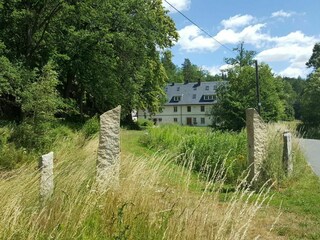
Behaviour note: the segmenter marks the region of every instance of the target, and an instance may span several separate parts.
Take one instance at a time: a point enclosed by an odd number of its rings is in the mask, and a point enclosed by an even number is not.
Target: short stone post
[[[118,107],[106,112],[100,116],[100,135],[98,151],[97,168],[97,190],[100,192],[104,192],[111,187],[118,186],[119,182],[120,152],[120,120],[121,106]]]
[[[284,132],[283,135],[283,143],[284,141],[283,148],[283,167],[285,172],[287,176],[290,176],[292,174],[293,170],[292,153],[292,134],[289,132]]]
[[[247,130],[248,152],[248,162],[250,165],[250,172],[249,176],[250,180],[256,180],[260,172],[262,164],[265,158],[266,152],[267,133],[267,129],[266,125],[263,121],[259,114],[258,114],[254,108],[250,108],[246,110],[246,126]]]
[[[53,160],[54,156],[53,151],[49,153],[41,156],[39,163],[40,173],[40,194],[41,200],[46,200],[50,198],[52,196],[54,188],[54,184],[53,167]]]

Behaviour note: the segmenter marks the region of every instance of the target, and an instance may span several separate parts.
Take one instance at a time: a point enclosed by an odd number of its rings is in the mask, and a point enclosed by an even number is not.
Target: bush
[[[153,126],[154,126],[154,125],[153,121],[145,119],[138,119],[137,122],[136,121],[139,130],[144,130]]]
[[[99,132],[100,127],[99,120],[97,116],[95,116],[86,121],[82,128],[82,132],[83,132],[86,138],[88,138],[93,136],[97,133]]]

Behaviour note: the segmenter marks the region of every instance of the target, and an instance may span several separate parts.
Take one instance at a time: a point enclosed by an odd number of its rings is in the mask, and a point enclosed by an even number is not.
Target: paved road
[[[320,140],[308,139],[300,139],[300,144],[305,152],[307,159],[312,168],[317,175],[320,176]]]

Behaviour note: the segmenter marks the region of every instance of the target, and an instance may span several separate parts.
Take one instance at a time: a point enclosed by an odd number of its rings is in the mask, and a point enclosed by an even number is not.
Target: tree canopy
[[[245,126],[245,110],[248,108],[257,108],[255,68],[252,65],[254,55],[252,51],[248,51],[243,48],[243,43],[240,43],[239,47],[234,50],[238,52],[238,54],[233,60],[227,59],[228,62],[233,64],[233,68],[229,69],[226,84],[222,85],[217,91],[217,102],[213,107],[212,112],[213,126],[217,128],[228,130],[239,130]],[[293,112],[291,105],[288,103],[289,97],[284,91],[285,84],[281,78],[274,77],[271,68],[267,65],[263,63],[259,64],[260,96],[262,105],[261,108],[261,115],[265,121],[276,121],[281,119],[292,118]]]
[[[21,108],[22,104],[19,100],[20,91],[26,91],[31,88],[23,87],[41,80],[28,77],[33,72],[43,69],[50,61],[54,63],[58,81],[57,88],[65,103],[65,110],[70,109],[75,112],[92,115],[109,109],[119,104],[123,106],[124,113],[128,113],[134,108],[143,108],[148,109],[152,112],[158,110],[161,104],[161,100],[164,95],[163,88],[166,81],[166,74],[160,59],[160,50],[170,47],[178,37],[174,23],[162,5],[161,0],[130,0],[122,1],[110,0],[102,1],[94,0],[66,1],[54,0],[42,1],[4,0],[1,6],[0,17],[0,56],[3,60],[2,65],[7,74],[0,79],[1,90],[0,95],[1,103],[4,99]]]

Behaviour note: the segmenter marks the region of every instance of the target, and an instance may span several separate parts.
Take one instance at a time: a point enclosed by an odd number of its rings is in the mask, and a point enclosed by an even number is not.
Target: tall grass
[[[238,133],[230,132],[213,131],[208,128],[198,128],[184,127],[176,125],[163,125],[159,127],[149,129],[146,135],[141,138],[141,142],[146,146],[157,149],[164,149],[175,152],[177,155],[186,156],[181,159],[180,163],[185,164],[184,161],[190,159],[194,159],[194,163],[192,169],[198,172],[202,172],[206,175],[217,167],[221,167],[224,160],[226,165],[227,173],[226,181],[234,183],[237,179],[247,168],[246,160],[247,156],[246,144],[246,137],[245,132]]]
[[[233,132],[229,132],[213,131],[207,128],[194,128],[175,125],[163,125],[159,127],[148,129],[147,133],[141,138],[141,143],[145,146],[156,149],[164,149],[169,152],[174,152],[176,155],[185,156],[178,162],[183,165],[190,159],[194,159],[192,170],[202,173],[206,176],[216,168],[220,168],[224,164],[226,172],[226,183],[236,184],[241,176],[243,176],[243,172],[247,170],[249,166],[247,159],[247,140],[246,131],[244,130],[239,133]],[[287,124],[283,123],[281,124],[268,124],[267,131],[268,138],[266,140],[267,149],[265,159],[262,166],[261,174],[258,179],[257,185],[262,185],[267,181],[271,180],[270,183],[279,183],[286,179],[287,177],[283,168],[282,158],[283,150],[283,132],[290,129],[295,138],[295,130]],[[297,142],[294,141],[293,150],[293,160],[296,164],[297,160],[304,161]]]
[[[188,163],[177,179],[179,187],[171,185],[168,181],[172,175],[177,175],[176,168],[172,167],[171,161],[180,161],[176,158],[171,158],[165,155],[155,155],[146,159],[136,158],[132,156],[122,157],[120,179],[120,185],[118,189],[111,189],[101,196],[97,193],[94,186],[97,138],[84,142],[82,134],[74,135],[71,142],[69,138],[62,140],[56,150],[55,167],[55,189],[54,194],[50,200],[44,204],[39,201],[39,177],[35,164],[24,166],[9,173],[0,173],[0,193],[1,197],[0,212],[0,239],[171,239],[252,239],[258,233],[252,230],[257,212],[268,199],[268,188],[263,188],[254,198],[245,181],[239,184],[226,203],[220,201],[220,190],[226,177],[224,169],[216,169],[208,181],[196,180],[204,187],[199,194],[190,191],[190,178],[192,166],[194,161],[189,159]]]

